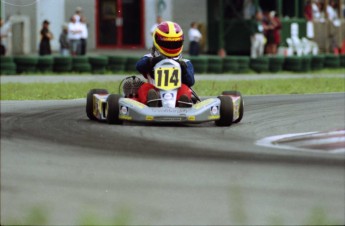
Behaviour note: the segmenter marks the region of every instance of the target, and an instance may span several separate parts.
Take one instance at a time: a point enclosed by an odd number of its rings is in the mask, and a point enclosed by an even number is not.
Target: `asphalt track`
[[[86,213],[92,213],[106,223],[108,219],[124,217],[127,224],[144,225],[188,225],[291,224],[312,224],[318,217],[332,224],[345,224],[345,154],[324,152],[289,150],[257,146],[256,142],[263,138],[276,135],[345,129],[345,93],[336,94],[261,96],[245,96],[245,115],[242,122],[227,128],[216,127],[211,123],[199,125],[175,126],[171,125],[155,126],[128,124],[117,126],[89,121],[85,114],[85,100],[53,101],[1,101],[1,224],[5,223],[14,218],[24,219],[29,210],[36,207],[44,209],[49,217],[49,223],[56,225],[75,224]]]

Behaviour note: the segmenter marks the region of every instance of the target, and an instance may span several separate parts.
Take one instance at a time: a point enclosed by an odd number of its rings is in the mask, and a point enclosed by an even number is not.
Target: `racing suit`
[[[172,59],[176,60],[180,64],[181,68],[181,75],[182,83],[177,93],[177,100],[179,100],[182,95],[186,95],[191,100],[192,91],[189,87],[193,86],[195,82],[194,75],[194,69],[192,64],[189,60],[180,58],[182,57],[180,56]],[[136,65],[136,68],[146,79],[149,74],[153,79],[154,77],[153,72],[153,68],[159,61],[165,58],[161,56],[154,57],[154,54],[151,53],[146,55],[139,60]],[[144,83],[138,90],[138,98],[141,103],[147,104],[147,95],[150,89],[155,89],[154,85],[148,83]]]

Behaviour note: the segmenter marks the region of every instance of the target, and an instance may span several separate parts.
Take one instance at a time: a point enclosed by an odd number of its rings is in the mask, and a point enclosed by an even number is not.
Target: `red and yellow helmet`
[[[183,47],[184,37],[183,32],[180,26],[176,23],[168,21],[164,21],[157,26],[153,33],[153,39],[155,48],[162,54],[166,56],[167,57],[173,58],[179,56],[182,51]]]

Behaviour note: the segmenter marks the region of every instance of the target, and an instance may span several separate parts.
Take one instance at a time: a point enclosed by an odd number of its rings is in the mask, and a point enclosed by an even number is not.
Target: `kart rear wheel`
[[[107,122],[110,124],[115,124],[119,125],[123,123],[123,121],[119,119],[119,100],[121,96],[117,94],[112,94],[108,96],[107,101],[106,114]]]
[[[223,90],[222,95],[239,96],[241,97],[241,100],[239,110],[239,118],[234,121],[234,123],[237,123],[241,121],[243,117],[244,113],[244,103],[243,98],[240,92],[238,91],[224,91]]]
[[[231,125],[233,121],[233,103],[231,97],[227,96],[221,96],[217,97],[219,98],[221,102],[220,105],[220,119],[216,121],[215,122],[216,126],[231,126]]]
[[[105,89],[92,89],[88,92],[87,96],[86,111],[86,113],[87,115],[90,120],[97,120],[97,119],[93,113],[94,107],[94,100],[93,95],[96,94],[108,94],[108,91]]]

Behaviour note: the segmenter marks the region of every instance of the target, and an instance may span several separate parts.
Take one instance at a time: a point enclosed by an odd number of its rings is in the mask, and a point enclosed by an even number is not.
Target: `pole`
[[[219,46],[218,55],[221,57],[225,57],[226,53],[224,47],[225,38],[224,31],[224,0],[219,0],[219,17],[220,19],[218,28],[219,42]]]
[[[277,0],[277,12],[280,18],[284,17],[283,16],[282,7],[282,0]]]
[[[224,14],[223,1],[225,0],[219,0],[219,17],[220,19],[218,29],[219,27],[218,35],[219,33],[219,47],[220,49],[224,48]]]
[[[300,1],[296,0],[294,2],[294,17],[297,18],[298,18],[299,3],[299,2]]]

